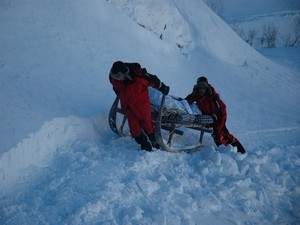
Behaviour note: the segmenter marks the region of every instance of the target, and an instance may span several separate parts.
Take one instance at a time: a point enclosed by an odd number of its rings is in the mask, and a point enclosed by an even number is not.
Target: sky
[[[145,1],[134,0],[110,1],[89,0],[84,2],[67,0],[42,1],[34,0],[23,2],[11,0],[0,3],[0,128],[0,224],[263,224],[298,224],[300,220],[299,190],[299,150],[300,120],[299,91],[300,84],[299,69],[299,47],[255,50],[248,45],[220,18],[210,11],[202,1]],[[108,113],[115,97],[108,76],[112,63],[118,60],[137,62],[170,86],[170,94],[182,97],[188,96],[199,75],[205,75],[227,105],[228,116],[227,127],[243,144],[247,151],[246,155],[239,154],[230,146],[216,147],[209,133],[205,135],[203,148],[198,152],[191,154],[172,154],[159,150],[149,153],[140,150],[138,145],[129,137],[118,138],[108,127]],[[249,4],[249,15],[269,13],[267,1],[258,1],[257,7],[245,0],[244,5]],[[180,145],[188,145],[200,136],[197,132],[187,130],[187,135],[174,142]],[[282,1],[274,1],[270,10],[293,10],[281,6]],[[228,14],[238,11],[233,4],[228,10]]]

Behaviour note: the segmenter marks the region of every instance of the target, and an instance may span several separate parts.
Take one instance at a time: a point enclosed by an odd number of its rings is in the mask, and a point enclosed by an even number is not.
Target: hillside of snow
[[[294,0],[288,0],[284,1],[280,0],[263,0],[259,2],[247,0],[240,1],[238,0],[222,0],[224,1],[219,1],[223,7],[222,17],[232,28],[243,39],[250,45],[256,48],[262,48],[274,46],[275,47],[281,47],[300,46],[300,1]],[[239,7],[234,7],[235,5],[239,5]],[[219,2],[213,0],[211,2]]]
[[[67,0],[27,1],[6,0],[0,2],[0,218],[0,224],[189,224],[300,224],[300,218],[300,153],[300,105],[299,48],[264,50],[258,52],[247,44],[220,18],[213,13],[201,0],[186,1],[174,0],[159,1],[121,0],[88,0],[84,2]],[[138,62],[151,73],[155,74],[171,88],[170,94],[183,97],[190,93],[197,78],[201,75],[205,75],[227,105],[228,116],[227,127],[245,146],[247,155],[239,155],[233,147],[216,147],[211,137],[206,133],[202,150],[192,154],[172,154],[158,150],[150,153],[142,151],[130,137],[119,138],[108,127],[108,113],[115,96],[108,79],[108,74],[112,64],[116,60]],[[189,139],[199,139],[199,133],[191,131]]]

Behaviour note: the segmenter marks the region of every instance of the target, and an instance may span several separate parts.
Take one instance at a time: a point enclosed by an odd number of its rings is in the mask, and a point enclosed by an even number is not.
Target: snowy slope
[[[222,18],[246,41],[252,46],[256,48],[263,48],[267,46],[266,41],[262,41],[264,34],[271,34],[273,31],[274,44],[276,47],[299,46],[299,41],[300,1],[294,0],[264,0],[260,1],[242,0],[222,0],[223,11]],[[234,6],[238,4],[238,8]]]
[[[11,0],[0,3],[0,151],[0,224],[296,224],[300,222],[299,187],[300,106],[296,103],[299,99],[299,73],[294,70],[300,65],[289,67],[289,63],[276,64],[272,52],[269,56],[273,61],[264,57],[246,44],[219,18],[215,15],[200,1],[164,1],[158,8],[155,0],[141,4],[142,1],[83,1],[43,1],[33,0],[25,2]],[[185,97],[190,91],[197,77],[201,74],[206,75],[228,105],[228,127],[243,143],[248,151],[248,155],[240,155],[230,147],[215,147],[211,138],[207,134],[203,151],[192,154],[171,154],[160,151],[149,153],[141,151],[131,138],[117,138],[107,125],[107,114],[114,98],[114,94],[108,81],[108,72],[114,60],[138,61],[171,87],[171,94]],[[163,14],[164,24],[149,18],[157,18]],[[192,133],[190,138],[198,138],[198,133]],[[158,35],[166,25],[162,38]],[[300,56],[297,50],[294,56]]]
[[[262,15],[274,13],[287,11],[298,10],[300,9],[300,2],[297,0],[283,0],[285,1],[279,0],[223,0],[224,14],[222,15],[226,18],[231,18],[250,17],[250,18],[254,15]]]
[[[275,37],[274,44],[277,48],[282,47],[299,46],[299,40],[297,41],[299,34],[300,8],[299,10],[283,11],[268,14],[264,14],[248,16],[237,17],[229,18],[224,18],[226,22],[230,24],[230,25],[244,40],[249,42],[252,47],[259,48],[267,47],[266,42],[262,42],[262,37],[266,34],[271,34],[272,30],[276,36]],[[253,34],[253,38],[249,36]]]

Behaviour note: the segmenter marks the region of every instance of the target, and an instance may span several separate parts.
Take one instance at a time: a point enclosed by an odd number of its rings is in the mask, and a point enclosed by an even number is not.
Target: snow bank
[[[211,54],[221,60],[236,65],[242,65],[247,61],[259,58],[262,60],[266,60],[249,46],[221,19],[216,15],[201,1],[190,1],[185,3],[181,1],[166,1],[162,2],[158,1],[150,1],[146,3],[144,1],[134,0],[129,2],[125,0],[119,1],[110,0],[110,2],[120,8],[136,22],[157,35],[162,39],[179,47],[184,54],[188,54],[192,50],[201,51],[205,50],[207,54]]]
[[[0,190],[1,196],[13,186],[17,183],[22,182],[23,178],[30,175],[32,173],[38,168],[43,168],[49,166],[52,162],[55,155],[59,153],[62,148],[72,148],[76,143],[89,142],[95,141],[99,139],[97,132],[93,127],[93,125],[88,119],[82,119],[72,116],[65,118],[56,118],[49,122],[45,122],[41,129],[35,134],[31,134],[14,148],[2,155],[0,161],[0,177],[2,181],[0,185]]]
[[[21,176],[15,186],[24,189],[21,195],[14,198],[9,195],[2,195],[2,212],[4,223],[15,224],[21,223],[26,224],[40,224],[46,221],[50,224],[97,224],[101,223],[120,224],[207,224],[257,224],[292,223],[299,220],[299,204],[298,197],[300,192],[298,175],[299,171],[300,159],[298,152],[299,147],[273,147],[261,150],[257,149],[256,154],[241,155],[237,154],[236,149],[222,147],[217,151],[210,146],[204,147],[202,151],[191,154],[172,154],[160,151],[149,153],[139,150],[138,145],[133,142],[131,138],[116,138],[106,126],[100,133],[101,138],[96,136],[96,141],[90,138],[96,128],[88,121],[76,118],[55,119],[56,122],[63,122],[63,126],[55,125],[67,130],[68,136],[63,133],[58,139],[63,141],[58,145],[58,150],[47,156],[47,168],[41,168],[41,163],[37,163],[34,169],[43,175],[36,176],[32,184],[28,183],[32,178]],[[45,126],[36,136],[41,136],[47,129],[49,134],[54,121]],[[29,170],[24,167],[24,172],[19,174],[28,174]],[[20,183],[21,179],[27,182]]]

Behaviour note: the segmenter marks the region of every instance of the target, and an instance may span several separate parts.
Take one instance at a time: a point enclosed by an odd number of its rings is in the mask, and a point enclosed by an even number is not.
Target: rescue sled
[[[211,125],[213,124],[213,120],[210,116],[206,115],[191,115],[193,114],[179,112],[175,110],[170,110],[164,107],[166,95],[162,95],[161,102],[160,106],[156,106],[151,104],[151,110],[152,120],[154,124],[155,128],[155,136],[156,140],[159,145],[161,150],[172,152],[194,152],[200,150],[203,145],[203,141],[204,133],[212,133]],[[113,132],[122,137],[130,136],[129,129],[128,127],[126,131],[127,120],[119,105],[119,99],[117,96],[112,106],[109,113],[109,125]],[[184,136],[188,129],[196,130],[200,132],[199,140],[196,144],[181,146],[172,146],[172,140],[174,137],[174,135]]]

